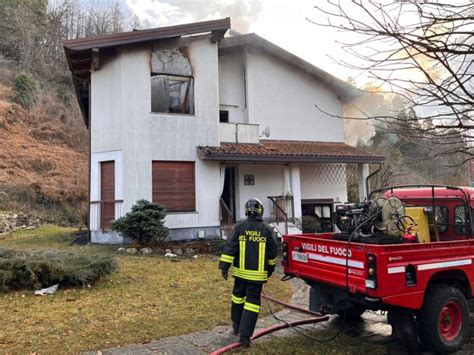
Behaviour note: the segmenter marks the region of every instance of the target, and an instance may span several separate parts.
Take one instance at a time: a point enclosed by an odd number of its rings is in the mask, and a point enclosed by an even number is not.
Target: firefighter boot
[[[240,325],[236,323],[233,323],[232,328],[232,332],[231,330],[232,335],[237,336],[239,336],[239,327]]]
[[[249,348],[250,346],[250,337],[248,336],[240,336],[239,342],[243,348]]]

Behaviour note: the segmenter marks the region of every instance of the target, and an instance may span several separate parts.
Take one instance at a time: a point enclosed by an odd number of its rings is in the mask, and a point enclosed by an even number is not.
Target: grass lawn
[[[201,255],[196,259],[185,259],[177,263],[160,256],[138,256],[122,255],[115,252],[116,247],[98,246],[71,246],[73,229],[45,226],[32,230],[22,230],[0,238],[0,248],[24,250],[53,249],[92,254],[106,253],[116,255],[120,271],[91,288],[59,290],[54,296],[36,297],[30,290],[0,294],[0,353],[74,353],[154,340],[164,337],[187,333],[229,323],[230,296],[232,280],[223,281],[217,269],[217,257]],[[288,300],[291,295],[291,287],[273,277],[266,287],[267,292],[280,299]]]

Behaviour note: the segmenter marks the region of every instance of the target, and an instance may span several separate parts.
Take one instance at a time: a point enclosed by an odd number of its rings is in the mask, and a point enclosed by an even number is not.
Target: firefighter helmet
[[[252,216],[258,217],[262,218],[264,213],[264,208],[262,203],[259,199],[255,198],[251,198],[253,199],[248,200],[245,205],[245,214],[247,217]]]

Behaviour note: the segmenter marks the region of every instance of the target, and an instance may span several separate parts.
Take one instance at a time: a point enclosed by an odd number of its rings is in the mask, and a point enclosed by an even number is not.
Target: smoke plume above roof
[[[142,23],[142,27],[156,27],[214,19],[226,17],[231,17],[233,29],[239,32],[244,33],[250,32],[252,22],[257,19],[262,9],[261,0],[126,0],[126,3],[130,8],[140,19]]]

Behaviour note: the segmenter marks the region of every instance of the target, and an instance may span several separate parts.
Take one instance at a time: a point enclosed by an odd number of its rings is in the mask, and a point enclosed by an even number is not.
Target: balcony
[[[242,143],[255,144],[259,143],[259,124],[230,123],[219,123],[219,139],[221,143]]]

